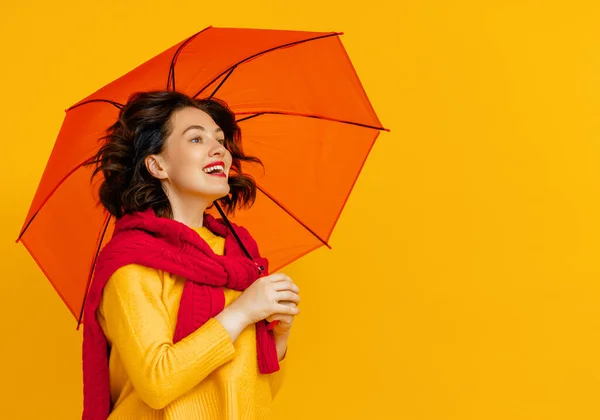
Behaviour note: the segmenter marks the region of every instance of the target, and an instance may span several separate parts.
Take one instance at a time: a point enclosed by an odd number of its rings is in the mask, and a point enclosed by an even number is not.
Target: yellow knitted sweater
[[[172,340],[176,324],[180,300],[185,280],[165,272],[137,265],[128,265],[116,271],[106,284],[98,312],[98,319],[110,345],[109,369],[112,410],[108,420],[255,420],[268,419],[272,400],[280,388],[285,363],[281,362],[281,370],[268,376],[258,372],[255,325],[249,325],[233,344],[229,335],[218,321],[211,319],[200,328],[176,344]],[[224,239],[213,234],[206,228],[195,229],[217,254],[223,255]],[[227,306],[240,295],[239,291],[225,289],[225,302]]]

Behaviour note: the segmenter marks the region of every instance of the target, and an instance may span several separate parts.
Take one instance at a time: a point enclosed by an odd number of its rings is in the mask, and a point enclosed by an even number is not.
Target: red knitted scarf
[[[115,271],[128,264],[137,264],[178,275],[186,279],[181,299],[173,342],[179,341],[200,327],[210,318],[221,312],[225,303],[223,287],[243,291],[260,276],[258,267],[263,266],[267,271],[267,260],[260,258],[257,245],[245,228],[234,225],[234,229],[254,260],[247,258],[225,224],[209,215],[205,216],[204,225],[215,234],[225,238],[224,256],[216,255],[207,243],[194,231],[185,225],[170,219],[157,217],[152,209],[143,212],[127,215],[117,221],[113,236],[99,255],[96,264],[94,278],[87,296],[84,310],[83,367],[84,397],[83,420],[106,420],[111,408],[110,400],[107,341],[96,317],[104,286]],[[279,367],[273,334],[268,329],[265,320],[256,324],[256,328],[259,371],[265,374],[277,371]]]

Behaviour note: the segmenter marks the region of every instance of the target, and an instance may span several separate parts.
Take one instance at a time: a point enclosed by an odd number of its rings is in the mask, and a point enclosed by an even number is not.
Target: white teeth
[[[217,171],[224,172],[224,167],[220,165],[217,165],[204,169],[204,172],[209,174]]]

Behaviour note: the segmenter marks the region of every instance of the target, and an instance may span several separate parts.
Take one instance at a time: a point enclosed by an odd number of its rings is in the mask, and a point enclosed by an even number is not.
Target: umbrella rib
[[[84,311],[85,304],[87,299],[88,293],[89,288],[93,277],[94,270],[99,253],[110,221],[112,216],[108,213],[105,219],[104,226],[102,233],[99,238],[96,251],[90,268],[84,296],[78,320],[78,328],[81,323]]]
[[[194,99],[203,92],[207,88],[217,80],[229,71],[230,71],[232,67],[236,67],[257,57],[264,54],[281,49],[301,44],[308,42],[331,37],[336,36],[342,35],[342,33],[335,32],[315,37],[284,44],[261,51],[241,60],[225,70],[219,74],[197,92],[193,97]]]
[[[179,55],[183,48],[196,37],[203,32],[207,30],[212,28],[212,25],[206,28],[187,39],[178,49],[174,55],[171,61],[170,69],[168,75],[167,90],[169,90],[170,83],[172,85],[172,90],[175,91],[175,66]],[[114,106],[120,110],[125,106],[118,102],[105,99],[90,99],[92,100],[85,101],[71,107],[66,111],[69,111],[90,103],[101,102],[108,103]]]
[[[391,131],[388,129],[355,122],[336,119],[317,115],[294,113],[268,111],[254,114],[248,116],[237,120],[238,123],[244,121],[255,118],[262,115],[286,115],[320,119],[335,122],[363,127],[378,130]],[[61,179],[44,200],[40,206],[40,207],[26,224],[19,235],[16,241],[18,243],[37,215],[60,186],[76,171],[90,161],[90,157],[74,168]],[[311,230],[270,196],[261,189],[261,191],[275,202],[305,227],[314,234]],[[324,244],[328,246],[322,239],[315,234]],[[242,113],[238,113],[238,115],[245,115]]]
[[[72,175],[79,169],[90,162],[92,158],[88,158],[76,166],[64,176],[50,192],[30,219],[22,230],[17,239],[16,242],[19,242],[22,237],[33,221],[37,215],[62,184]]]
[[[118,109],[121,110],[124,106],[124,105],[118,102],[105,99],[92,99],[80,103],[73,106],[67,109],[66,112],[70,111],[84,105],[91,103],[97,103],[97,102],[110,104],[114,106]]]
[[[182,50],[186,46],[194,39],[199,35],[207,30],[213,28],[210,26],[195,34],[190,37],[185,41],[179,47],[172,58],[168,75],[167,82],[166,91],[170,90],[174,91],[176,90],[175,77],[175,66],[178,58]]]
[[[352,125],[383,131],[391,131],[388,129],[383,127],[379,127],[357,122],[333,118],[320,115],[290,112],[278,111],[265,111],[252,114],[249,112],[236,113],[236,115],[242,115],[251,114],[236,121],[239,122],[237,123],[244,121],[255,118],[262,115],[284,115],[311,118]]]
[[[310,118],[318,119],[352,125],[383,131],[390,131],[390,130],[382,127],[378,127],[356,122],[337,119],[318,115],[297,113],[273,111],[265,111],[246,116],[236,121],[239,122],[237,123],[252,119],[262,115],[286,115]],[[87,163],[90,159],[87,159],[69,172],[56,186],[49,194],[47,198],[42,203],[40,207],[25,226],[17,239],[18,242],[39,212],[54,193],[74,172]],[[248,113],[237,113],[237,115],[244,115]],[[327,243],[320,238],[319,238],[325,245]],[[98,102],[103,100],[94,100]],[[289,214],[295,218],[291,213]],[[297,221],[302,224],[298,219]],[[282,207],[282,209],[287,210]]]
[[[209,97],[209,99],[213,98],[214,96],[218,91],[231,75],[233,72],[237,67],[238,66],[233,66],[231,69],[219,84],[212,93]]]
[[[331,246],[327,242],[327,241],[322,238],[307,225],[303,222],[280,202],[276,199],[263,188],[257,184],[257,189],[263,193],[267,197],[290,216],[303,227],[314,236],[324,245],[331,249]]]

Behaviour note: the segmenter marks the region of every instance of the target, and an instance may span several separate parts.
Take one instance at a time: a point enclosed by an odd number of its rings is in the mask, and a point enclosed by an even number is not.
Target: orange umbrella
[[[328,246],[328,240],[370,150],[382,128],[337,33],[219,28],[209,27],[163,52],[69,108],[18,239],[27,249],[75,317],[81,320],[82,308],[99,250],[110,239],[114,221],[97,203],[96,189],[90,185],[92,167],[83,165],[96,153],[106,129],[116,120],[120,108],[133,92],[165,89],[176,90],[198,98],[215,96],[226,101],[235,113],[242,131],[245,152],[261,158],[265,168],[248,166],[244,169],[256,178],[259,193],[252,210],[236,212],[235,221],[251,230],[274,271],[319,247]]]

